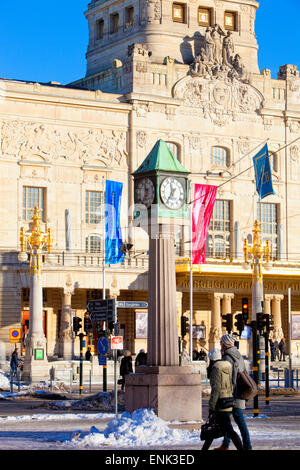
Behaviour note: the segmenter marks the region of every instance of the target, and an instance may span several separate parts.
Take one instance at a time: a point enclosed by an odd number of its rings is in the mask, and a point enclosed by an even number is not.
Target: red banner
[[[205,249],[206,241],[208,229],[217,193],[217,186],[199,184],[195,184],[195,188],[192,212],[192,240],[193,264],[206,264]]]

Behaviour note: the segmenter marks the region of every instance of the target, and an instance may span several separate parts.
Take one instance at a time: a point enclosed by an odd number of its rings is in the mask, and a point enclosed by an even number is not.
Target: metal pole
[[[288,313],[289,333],[289,386],[291,389],[292,385],[292,347],[291,340],[292,342],[291,327],[291,289],[289,286],[288,291]]]
[[[79,394],[82,394],[83,386],[83,340],[84,334],[82,333],[79,334],[80,344],[80,366],[79,383]]]
[[[270,405],[269,400],[270,400],[269,395],[269,333],[267,332],[266,331],[264,335],[265,337],[265,397],[266,405]]]
[[[115,349],[113,350],[114,362],[114,381],[115,401],[115,414],[117,417],[118,411],[118,399],[117,380],[117,350]],[[114,333],[116,337],[118,333],[117,313],[117,302],[115,302],[114,305]]]
[[[192,363],[193,359],[193,240],[192,219],[192,202],[191,181],[189,182],[190,190],[190,360]],[[180,358],[181,360],[181,355]]]
[[[258,384],[258,371],[257,350],[257,331],[256,324],[252,326],[253,346],[253,364],[252,368],[253,372],[253,377],[256,384]],[[254,398],[253,407],[253,416],[256,417],[259,415],[258,402],[258,396],[257,394]]]
[[[103,293],[103,300],[107,299],[106,298],[106,274],[105,269],[106,247],[106,229],[105,208],[106,193],[105,186],[105,179],[103,176],[102,183],[102,191],[103,195],[102,206],[103,228],[103,283],[102,287]],[[107,392],[107,365],[103,365],[103,392]],[[106,327],[106,323],[105,321],[103,325],[104,333],[105,335]]]

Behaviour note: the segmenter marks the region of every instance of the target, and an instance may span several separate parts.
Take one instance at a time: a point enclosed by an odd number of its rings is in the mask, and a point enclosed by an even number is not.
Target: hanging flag
[[[114,264],[121,263],[126,255],[121,252],[122,238],[120,224],[120,216],[121,196],[123,187],[123,183],[107,180],[106,179],[105,200],[105,215],[106,219],[105,228],[105,264]]]
[[[195,184],[194,199],[192,211],[192,264],[206,264],[205,249],[206,241],[208,229],[217,193],[217,186],[201,184]]]
[[[267,143],[253,158],[255,174],[256,184],[256,189],[259,196],[259,201],[271,194],[275,194],[275,191],[273,190],[271,169]]]

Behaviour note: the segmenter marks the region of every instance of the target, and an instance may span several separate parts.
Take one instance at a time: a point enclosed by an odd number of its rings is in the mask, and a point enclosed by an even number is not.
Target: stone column
[[[73,357],[73,352],[74,346],[72,325],[71,308],[71,299],[73,292],[73,290],[69,288],[65,288],[62,295],[62,308],[61,313],[60,332],[59,336],[60,346],[60,355],[66,360],[71,360]]]
[[[212,308],[211,313],[211,323],[209,335],[209,350],[211,350],[220,344],[220,339],[222,335],[221,318],[221,299],[223,298],[223,294],[219,293],[215,293],[211,295]]]
[[[174,239],[167,235],[161,233],[159,237],[154,239],[150,238],[149,243],[149,248],[151,255],[149,258],[149,296],[150,296],[148,316],[148,336],[149,340],[147,358],[148,365],[155,366],[179,366],[179,360],[177,318],[176,293],[175,260]]]
[[[267,314],[271,314],[271,304],[272,296],[268,294],[266,296],[265,294],[264,303],[264,313]]]
[[[277,294],[273,296],[272,301],[272,312],[274,324],[274,328],[272,336],[272,339],[275,340],[280,341],[283,336],[284,336],[282,328],[281,313],[281,301],[283,300],[284,296],[279,294]]]
[[[157,415],[167,421],[173,420],[184,421],[197,420],[201,421],[202,417],[201,390],[201,375],[193,373],[191,365],[179,366],[177,310],[174,237],[170,234],[163,233],[160,225],[160,230],[156,237],[149,240],[148,306],[148,337],[147,366],[136,367],[136,374],[130,374],[126,376],[125,387],[125,410],[131,413],[135,410],[141,408],[152,408]],[[186,401],[188,396],[188,407]]]

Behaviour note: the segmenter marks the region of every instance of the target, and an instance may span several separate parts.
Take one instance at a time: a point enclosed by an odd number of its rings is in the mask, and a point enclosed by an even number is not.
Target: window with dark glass
[[[116,33],[118,31],[119,27],[119,14],[117,13],[115,13],[110,16],[110,32],[112,33]]]
[[[277,259],[278,235],[278,205],[274,203],[257,203],[257,218],[261,225],[261,234],[262,242],[269,240],[271,243],[271,255],[273,259]]]
[[[229,258],[230,256],[231,219],[230,200],[216,200],[208,231],[208,256],[218,258]]]
[[[41,211],[40,213],[42,221],[45,221],[45,195],[46,189],[41,187],[34,187],[24,186],[23,189],[23,214],[22,218],[27,221],[32,220],[34,207],[38,207]]]
[[[173,3],[172,8],[172,14],[173,22],[184,23],[186,22],[186,5],[184,4],[177,3]]]
[[[96,40],[102,39],[104,36],[104,20],[102,19],[96,21]]]
[[[86,238],[86,252],[89,253],[100,253],[101,247],[101,237],[97,235],[91,235],[87,237]]]
[[[212,148],[211,155],[211,161],[212,165],[219,166],[229,166],[229,153],[227,149],[223,147],[215,146]]]
[[[125,8],[125,28],[131,27],[133,25],[134,21],[134,8],[132,6]]]
[[[102,193],[99,191],[86,191],[85,210],[85,222],[88,224],[98,224],[100,223],[101,211]]]

